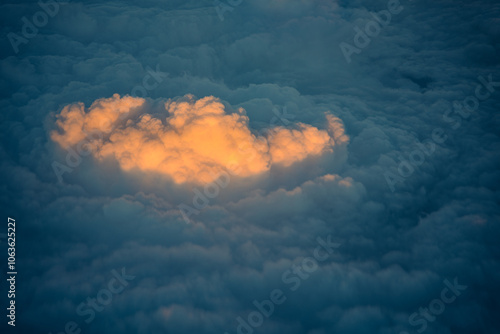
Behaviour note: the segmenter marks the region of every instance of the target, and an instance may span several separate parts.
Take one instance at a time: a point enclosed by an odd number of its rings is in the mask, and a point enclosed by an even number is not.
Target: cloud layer
[[[229,8],[220,20],[214,0],[74,1],[59,2],[59,12],[14,52],[6,35],[11,32],[23,35],[23,25],[42,9],[36,0],[1,4],[0,69],[0,208],[3,215],[16,218],[18,333],[60,333],[70,320],[78,324],[82,334],[140,334],[173,333],[238,334],[238,316],[245,319],[256,310],[254,301],[269,300],[272,290],[281,288],[286,298],[253,334],[274,334],[402,334],[498,334],[500,282],[500,170],[500,85],[500,7],[497,0],[399,1],[403,9],[377,32],[372,14],[386,10],[393,1],[277,0],[220,1]],[[76,310],[90,298],[107,297],[101,292],[123,267],[136,278],[99,310],[89,324]],[[230,164],[230,156],[221,152],[232,152],[249,176],[235,178],[214,197],[203,200],[207,177],[195,170],[215,171]],[[326,238],[342,245],[311,274],[301,270],[305,258],[314,256],[318,237]],[[468,287],[440,313],[438,307],[445,280],[455,281]],[[347,62],[339,45],[344,42],[354,46],[367,26],[372,28],[369,42]],[[478,84],[481,95],[488,95],[467,118],[455,105],[473,101]],[[178,207],[184,203],[199,211],[187,225]],[[52,167],[55,162],[68,166],[60,181]],[[160,162],[180,157],[173,148],[188,150],[171,166]],[[0,230],[0,252],[7,255],[5,232]],[[389,171],[398,178],[392,190],[384,176]],[[197,183],[181,182],[190,167]],[[495,85],[485,87],[477,77],[490,78]],[[78,161],[72,152],[91,150]],[[2,320],[0,333],[14,332]],[[244,142],[254,157],[237,149]],[[433,141],[435,132],[447,137],[446,141]],[[6,258],[2,258],[0,270],[7,273]],[[6,309],[5,294],[1,291],[0,305]],[[198,210],[192,201],[207,203]],[[8,290],[4,279],[0,291]],[[407,167],[401,177],[399,166]]]

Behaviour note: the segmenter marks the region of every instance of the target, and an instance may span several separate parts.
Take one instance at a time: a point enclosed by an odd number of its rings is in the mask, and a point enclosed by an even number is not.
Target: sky
[[[21,1],[0,3],[0,206],[4,225],[0,229],[1,333],[129,334],[320,334],[343,333],[412,334],[500,334],[500,205],[500,56],[500,2],[481,0],[265,0]]]

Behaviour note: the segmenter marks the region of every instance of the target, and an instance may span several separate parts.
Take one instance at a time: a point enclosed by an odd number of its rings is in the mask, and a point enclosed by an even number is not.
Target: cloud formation
[[[273,164],[287,167],[310,156],[318,156],[326,152],[333,152],[334,146],[348,142],[341,120],[330,114],[326,114],[327,130],[321,130],[310,125],[298,122],[294,128],[290,129],[279,126],[273,127],[261,135],[252,133],[245,110],[240,107],[235,113],[227,113],[224,104],[217,98],[210,96],[196,100],[191,94],[177,101],[169,100],[164,104],[165,117],[157,117],[149,113],[144,99],[129,96],[121,97],[117,93],[110,98],[96,100],[86,111],[82,102],[65,106],[58,116],[56,123],[60,130],[51,131],[51,139],[66,149],[75,146],[83,146],[92,153],[95,158],[102,159],[113,157],[125,171],[136,170],[161,173],[170,177],[177,183],[192,182],[205,183],[210,182],[217,178],[221,171],[228,170],[241,177],[248,177],[269,171]]]
[[[269,299],[272,289],[283,289],[287,299],[253,334],[416,333],[426,327],[424,334],[498,334],[500,287],[499,204],[500,166],[500,92],[497,88],[467,119],[455,113],[454,104],[475,93],[479,76],[500,82],[500,4],[489,0],[468,1],[400,0],[403,9],[374,39],[347,64],[339,44],[353,41],[356,26],[364,29],[376,13],[388,8],[389,1],[281,0],[220,1],[239,5],[225,12],[221,22],[213,0],[75,1],[59,2],[61,10],[14,54],[6,34],[23,32],[23,15],[30,21],[41,9],[37,1],[20,0],[2,5],[3,43],[0,49],[0,164],[1,210],[18,221],[17,260],[20,266],[16,299],[20,312],[16,328],[19,333],[61,333],[69,321],[76,321],[84,334],[131,334],[170,333],[237,334],[238,319],[256,311],[253,301]],[[182,97],[189,93],[197,97],[216,96],[223,105],[225,117],[248,117],[248,129],[257,141],[244,146],[269,163],[269,171],[246,178],[234,178],[186,225],[178,204],[193,206],[196,188],[205,195],[205,185],[172,182],[154,172],[125,172],[116,157],[118,146],[109,139],[113,134],[120,145],[129,145],[127,130],[145,143],[160,143],[151,130],[156,122],[161,133],[175,128],[165,121],[173,115],[165,106],[163,97]],[[330,236],[343,245],[293,292],[282,281],[282,273],[300,265],[314,250],[316,238]],[[80,303],[97,296],[113,277],[110,271],[124,268],[136,279],[88,324],[76,311]],[[77,151],[80,144],[93,151],[59,181],[51,165],[54,161],[65,163],[68,152],[50,137],[53,130],[62,142]],[[410,160],[420,143],[426,145],[425,161],[391,191],[383,174],[390,170],[397,176],[399,163]],[[469,287],[439,315],[432,313],[446,280],[454,281]],[[442,128],[448,139],[430,150],[428,142],[435,128]],[[291,165],[270,149],[289,149],[296,153]],[[325,142],[324,130],[336,145],[327,144],[321,156],[310,154]],[[168,74],[156,87],[150,69]],[[273,118],[285,108],[292,125]],[[277,137],[268,125],[285,125]],[[66,107],[72,118],[53,117]],[[66,140],[63,125],[76,135]],[[316,147],[301,137],[319,138]],[[112,107],[118,93],[123,107]],[[0,333],[12,332],[2,320]],[[125,97],[135,92],[146,100]],[[173,103],[189,102],[190,98],[176,98]],[[341,119],[329,121],[327,111]],[[303,130],[299,122],[318,130]],[[142,163],[134,155],[131,166]],[[287,277],[296,281],[301,277],[294,273]],[[443,119],[443,114],[453,118],[453,124]],[[110,154],[100,157],[107,144]],[[348,133],[350,145],[343,144]]]

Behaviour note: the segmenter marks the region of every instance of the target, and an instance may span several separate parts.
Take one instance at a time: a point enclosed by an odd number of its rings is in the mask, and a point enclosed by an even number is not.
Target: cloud
[[[249,125],[249,120],[244,109],[240,107],[235,113],[227,113],[224,104],[217,98],[210,96],[196,100],[191,94],[177,101],[169,100],[164,104],[163,117],[153,115],[149,112],[144,99],[129,96],[121,97],[117,94],[110,98],[96,100],[86,111],[82,102],[65,106],[57,117],[56,125],[60,128],[51,132],[51,139],[65,149],[75,146],[80,146],[92,152],[94,157],[101,160],[110,157],[115,158],[124,171],[136,170],[160,173],[170,177],[177,183],[191,182],[206,183],[216,179],[222,171],[229,170],[242,178],[268,172],[273,165],[290,166],[311,156],[319,156],[326,152],[332,152],[335,146],[346,143],[349,139],[344,133],[342,122],[335,116],[327,114],[327,131],[299,122],[292,130],[279,126],[273,127],[261,135],[253,133]]]
[[[37,1],[20,1],[2,6],[3,42],[0,52],[0,166],[1,211],[16,218],[19,322],[15,325],[20,333],[64,333],[66,321],[77,321],[83,333],[237,333],[237,318],[254,312],[253,300],[269,299],[269,292],[277,288],[286,292],[287,301],[253,333],[274,334],[378,333],[383,334],[416,333],[420,327],[409,324],[409,317],[440,296],[444,279],[457,279],[470,287],[425,329],[425,333],[497,333],[500,324],[498,301],[500,269],[498,186],[500,182],[499,89],[455,130],[443,118],[443,114],[476,90],[478,75],[500,81],[499,6],[492,1],[399,1],[405,9],[392,20],[348,66],[338,44],[353,41],[357,27],[364,28],[374,14],[387,8],[388,0],[361,1],[245,0],[225,13],[221,22],[213,0],[60,2],[60,12],[15,54],[5,34],[23,32],[23,15],[30,21],[40,9]],[[208,144],[233,152],[248,177],[232,178],[230,184],[186,225],[177,205],[193,203],[195,188],[204,193],[204,185],[171,182],[172,175],[161,170],[161,159],[176,159],[174,148],[190,149],[181,155],[189,160],[173,163],[179,178],[203,167],[208,174],[225,166],[228,159]],[[281,282],[281,274],[313,252],[315,238],[331,234],[343,246],[294,292]],[[124,267],[137,278],[88,324],[75,311],[80,302],[97,295],[111,279],[111,270]],[[440,127],[449,138],[391,192],[383,173],[396,169]],[[92,152],[58,181],[51,164],[66,161],[66,151],[81,145]],[[149,69],[169,74],[156,87]],[[143,99],[127,97],[140,87],[151,87]],[[291,124],[272,120],[286,108]],[[184,95],[218,97],[204,102]],[[218,133],[206,125],[210,118],[214,120]],[[9,333],[6,322],[0,323],[0,332]],[[166,146],[161,136],[172,138]],[[240,2],[220,0],[228,5]],[[167,103],[165,97],[179,97]]]

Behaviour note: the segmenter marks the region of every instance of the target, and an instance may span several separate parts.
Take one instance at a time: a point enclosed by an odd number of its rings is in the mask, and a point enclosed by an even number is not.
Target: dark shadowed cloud
[[[412,333],[499,333],[499,222],[500,149],[498,108],[500,100],[500,5],[495,1],[391,1],[276,0],[56,2],[46,1],[42,6],[34,0],[1,3],[0,82],[0,162],[2,219],[16,218],[16,328],[9,327],[2,312],[1,333],[57,333],[81,328],[81,333],[239,333],[294,334],[367,333],[393,334]],[[7,272],[6,228],[0,232],[1,272]],[[254,304],[275,299],[269,317]],[[235,159],[245,172],[233,174],[228,165]],[[8,301],[4,295],[1,302],[4,314]],[[4,279],[1,295],[9,289]],[[244,151],[236,144],[247,143]]]

